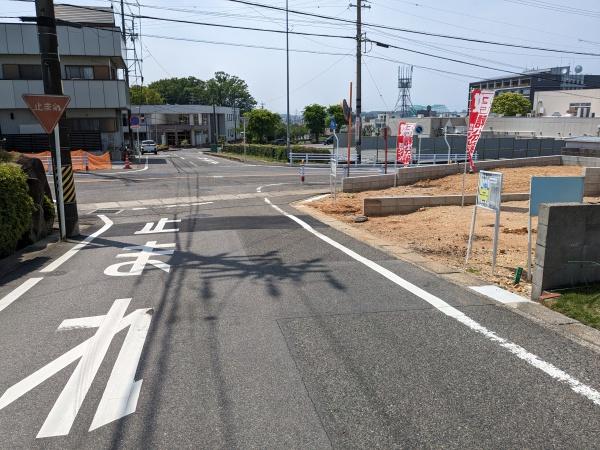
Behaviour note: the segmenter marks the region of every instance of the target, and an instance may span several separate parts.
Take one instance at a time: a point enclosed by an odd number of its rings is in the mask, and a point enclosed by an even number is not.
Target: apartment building
[[[108,8],[83,9],[64,5],[55,5],[56,18],[79,24],[79,26],[57,26],[63,88],[64,94],[70,96],[71,100],[66,112],[66,117],[70,130],[71,148],[95,151],[107,151],[120,148],[123,143],[123,130],[121,124],[122,113],[128,109],[129,95],[123,76],[125,67],[120,29],[116,27],[112,10]],[[21,98],[23,94],[44,94],[36,24],[27,23],[0,23],[0,137],[6,139],[6,148],[28,152],[48,149],[48,138]]]

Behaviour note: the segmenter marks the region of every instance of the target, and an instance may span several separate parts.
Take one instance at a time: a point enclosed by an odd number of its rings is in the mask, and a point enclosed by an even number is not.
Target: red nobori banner
[[[412,157],[413,137],[416,125],[415,123],[399,122],[396,151],[396,162],[406,165],[412,163]]]
[[[472,170],[476,170],[473,160],[473,156],[476,146],[488,117],[492,106],[495,91],[475,89],[471,91],[471,94],[468,131],[467,138],[467,151],[468,161]]]

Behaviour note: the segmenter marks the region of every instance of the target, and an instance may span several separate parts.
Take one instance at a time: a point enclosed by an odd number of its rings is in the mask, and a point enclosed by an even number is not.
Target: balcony
[[[128,96],[124,80],[62,80],[64,94],[72,97],[68,109],[120,109],[128,107]],[[22,94],[43,94],[43,84],[41,80],[0,80],[0,109],[23,109],[27,108],[22,99]]]

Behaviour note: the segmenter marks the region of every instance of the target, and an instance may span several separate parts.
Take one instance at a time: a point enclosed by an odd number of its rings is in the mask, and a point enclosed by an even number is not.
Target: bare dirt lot
[[[372,217],[365,223],[353,223],[354,216],[362,213],[362,204],[365,197],[459,194],[462,186],[462,175],[453,175],[441,179],[421,181],[413,185],[353,194],[338,194],[335,205],[329,197],[309,204],[309,206],[317,209],[396,244],[401,245],[448,266],[467,271],[526,296],[530,294],[530,285],[524,281],[515,287],[512,283],[515,267],[525,267],[527,260],[527,219],[528,201],[504,203],[502,209],[496,274],[492,276],[491,267],[494,213],[479,209],[472,254],[469,263],[465,264],[465,257],[473,206],[460,207],[456,206],[425,208],[411,214],[382,217]],[[548,166],[504,169],[496,170],[504,174],[504,192],[529,192],[530,176],[575,176],[583,174],[583,168],[575,166]],[[472,194],[476,192],[478,174],[467,174],[466,192]],[[533,217],[533,243],[536,239],[537,218]],[[588,198],[587,201],[598,202],[600,198]]]

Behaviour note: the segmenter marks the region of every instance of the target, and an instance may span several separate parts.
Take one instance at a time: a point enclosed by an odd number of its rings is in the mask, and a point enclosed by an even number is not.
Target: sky
[[[567,65],[582,65],[583,73],[600,74],[600,56],[576,55],[474,43],[383,29],[379,25],[411,30],[522,45],[600,54],[600,4],[596,0],[454,0],[370,0],[363,9],[364,30],[367,39],[401,47],[407,50],[378,47],[371,42],[363,43],[362,86],[362,110],[392,111],[398,99],[397,76],[399,64],[414,64],[412,98],[414,104],[445,104],[452,110],[465,110],[469,82],[527,69]],[[141,19],[140,46],[143,57],[142,69],[146,84],[162,78],[192,76],[208,80],[218,70],[243,78],[257,102],[270,110],[282,113],[286,112],[286,67],[285,34]],[[290,35],[290,114],[301,113],[305,106],[313,103],[334,104],[349,96],[349,83],[356,78],[356,40],[343,38]],[[236,3],[230,0],[139,0],[141,15],[209,23],[285,31],[285,12]],[[290,31],[343,36],[356,36],[356,25],[289,13]],[[349,20],[356,20],[356,8],[348,6],[350,0],[289,0],[289,9]],[[34,14],[33,3],[10,0],[0,0],[0,20],[9,21],[5,17]],[[413,52],[422,52],[490,67],[494,70],[441,59]],[[110,6],[111,2],[106,0],[73,1],[82,5]],[[285,7],[285,0],[250,0],[254,3]],[[125,0],[125,11],[137,13],[136,0]]]

